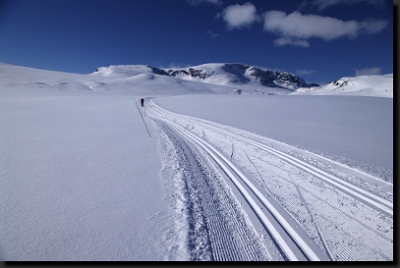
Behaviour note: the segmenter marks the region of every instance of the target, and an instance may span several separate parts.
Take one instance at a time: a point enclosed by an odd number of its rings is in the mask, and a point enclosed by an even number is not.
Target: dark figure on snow
[[[144,99],[142,97],[141,102],[141,106],[144,107]]]

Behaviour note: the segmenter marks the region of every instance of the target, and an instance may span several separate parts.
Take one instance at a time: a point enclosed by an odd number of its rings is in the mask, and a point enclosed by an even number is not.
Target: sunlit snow
[[[280,207],[280,213],[301,228],[299,236],[308,241],[319,257],[334,260],[393,260],[393,214],[388,213],[393,199],[393,75],[342,78],[333,83],[319,87],[301,88],[260,85],[245,73],[226,73],[218,63],[197,67],[218,75],[208,77],[205,82],[195,78],[162,75],[150,67],[144,65],[100,67],[91,74],[82,75],[39,70],[0,63],[0,260],[285,260],[284,256],[233,184],[206,153],[190,142],[190,135],[178,134],[186,130],[216,148],[242,170],[273,204]],[[372,195],[364,200],[353,190],[320,180],[318,176],[326,178],[334,176]],[[207,120],[211,123],[164,112],[161,108],[179,114]],[[308,173],[307,164],[324,171]],[[270,153],[261,150],[258,144],[269,146]],[[273,155],[273,149],[283,152],[286,156]],[[375,196],[384,206],[371,201]],[[247,138],[254,141],[254,145],[245,144]],[[144,108],[137,101],[145,98]],[[290,156],[300,160],[286,160]]]

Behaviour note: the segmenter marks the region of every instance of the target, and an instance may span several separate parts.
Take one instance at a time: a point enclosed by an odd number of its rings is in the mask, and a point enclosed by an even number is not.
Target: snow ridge
[[[351,77],[344,77],[321,86],[314,86],[307,88],[299,88],[292,94],[302,94],[325,95],[360,95],[365,96],[388,97],[393,98],[393,74],[388,74],[384,75],[371,75]]]

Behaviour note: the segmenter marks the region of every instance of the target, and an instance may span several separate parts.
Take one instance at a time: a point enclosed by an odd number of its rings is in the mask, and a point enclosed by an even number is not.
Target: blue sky
[[[243,63],[271,69],[277,69],[300,75],[308,82],[326,83],[344,76],[352,76],[366,74],[385,74],[393,72],[393,2],[385,0],[190,0],[0,0],[0,62],[42,69],[86,74],[94,72],[97,67],[113,65],[143,64],[158,67],[183,67],[208,63]]]

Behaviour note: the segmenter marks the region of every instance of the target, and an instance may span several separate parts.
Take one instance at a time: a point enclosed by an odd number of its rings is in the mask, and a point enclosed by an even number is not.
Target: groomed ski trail
[[[157,122],[161,128],[167,128],[187,146],[191,145],[202,149],[233,183],[230,187],[235,186],[264,226],[284,259],[289,260],[391,260],[393,256],[393,207],[392,202],[379,195],[381,186],[390,194],[392,185],[368,174],[349,168],[349,173],[369,185],[371,181],[379,185],[374,188],[364,188],[341,177],[329,170],[324,170],[291,155],[266,144],[262,137],[204,120],[173,113],[159,107],[150,100],[151,107],[147,108],[148,115]],[[338,201],[352,199],[353,210],[335,205],[332,198],[310,191],[306,185],[310,183],[335,194]],[[347,236],[351,236],[352,242],[345,246],[346,241],[337,237],[331,232],[325,231],[333,226],[340,232],[343,225],[351,226],[350,230],[346,230]],[[329,166],[337,164],[314,154],[321,166],[322,161]],[[366,222],[360,218],[368,216],[368,211],[373,211],[374,222]],[[310,201],[316,198],[323,204],[319,207]],[[283,184],[288,185],[286,194],[279,189]],[[266,180],[265,174],[279,180]],[[336,220],[331,219],[332,212],[338,215]],[[244,151],[252,152],[253,161]],[[384,247],[374,248],[373,241]],[[293,178],[290,176],[299,176],[303,182]],[[288,171],[288,179],[281,175]],[[251,176],[255,169],[257,176]],[[250,211],[242,211],[246,216]],[[327,211],[320,210],[329,207]],[[361,247],[364,252],[359,253]],[[294,197],[290,201],[289,196]],[[374,240],[375,236],[379,241]],[[338,164],[342,168],[346,168]]]
[[[183,137],[177,135],[176,130],[156,120],[155,121],[159,128],[161,140],[160,151],[164,165],[161,172],[161,176],[170,196],[166,197],[175,211],[177,236],[168,259],[173,260],[240,261],[254,261],[271,260],[269,253],[264,247],[247,220],[236,201],[232,198],[232,194],[224,184],[220,175],[202,152]]]

